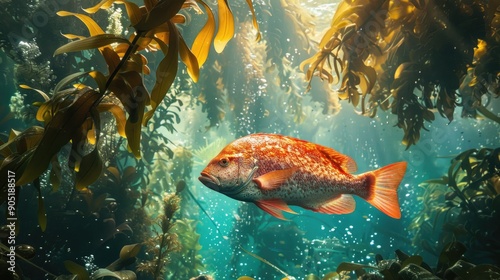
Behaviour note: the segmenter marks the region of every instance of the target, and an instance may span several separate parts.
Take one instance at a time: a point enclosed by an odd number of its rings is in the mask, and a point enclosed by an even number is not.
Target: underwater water
[[[486,1],[436,1],[435,7],[419,1],[402,1],[399,7],[391,1],[252,1],[200,1],[172,2],[160,1],[0,1],[6,10],[0,33],[1,111],[0,122],[1,197],[0,218],[0,279],[368,279],[373,274],[383,279],[416,279],[433,276],[439,279],[462,279],[463,274],[500,280],[500,244],[498,240],[500,211],[499,40],[500,5]],[[396,192],[401,218],[391,218],[355,194],[356,209],[350,214],[323,214],[294,205],[280,220],[252,201],[240,201],[206,186],[199,176],[224,147],[237,139],[257,133],[284,135],[327,147],[353,159],[357,165],[356,176],[403,160],[408,165]],[[263,167],[234,184],[245,189],[255,185]],[[333,179],[349,169],[335,160]],[[273,158],[276,165],[284,164],[286,155]],[[264,143],[264,156],[277,151]],[[294,190],[314,187],[296,183]],[[229,35],[215,35],[224,26]],[[159,15],[171,15],[170,20],[161,21]],[[228,31],[234,20],[234,34]],[[310,166],[298,166],[310,173]]]

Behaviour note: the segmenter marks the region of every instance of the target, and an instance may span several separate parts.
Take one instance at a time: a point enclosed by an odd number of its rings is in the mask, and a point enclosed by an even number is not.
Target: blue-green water
[[[216,53],[212,41],[209,54],[195,84],[181,61],[175,80],[151,120],[141,128],[140,159],[132,155],[132,133],[127,129],[128,140],[118,134],[116,116],[99,107],[89,109],[88,114],[68,136],[66,127],[52,142],[67,136],[66,144],[47,156],[51,158],[33,183],[15,187],[17,232],[2,226],[0,238],[3,245],[9,245],[9,233],[14,237],[18,256],[14,264],[19,279],[65,279],[56,276],[75,274],[86,280],[85,271],[95,280],[98,269],[131,274],[115,276],[124,279],[189,279],[203,274],[218,279],[237,279],[243,275],[258,279],[281,279],[288,275],[300,279],[317,279],[337,270],[341,263],[353,263],[380,267],[380,258],[403,261],[399,252],[421,256],[433,274],[443,277],[441,251],[452,241],[462,242],[467,250],[457,258],[475,264],[500,265],[497,220],[500,209],[499,165],[497,156],[500,140],[498,93],[498,53],[492,51],[486,55],[492,62],[480,69],[492,74],[475,88],[483,94],[467,110],[484,110],[474,118],[464,118],[461,110],[471,96],[457,89],[468,68],[484,64],[472,54],[481,44],[475,37],[495,46],[495,32],[454,38],[463,27],[453,27],[449,37],[421,42],[425,36],[411,36],[412,48],[399,51],[381,66],[375,62],[386,57],[375,52],[362,61],[378,70],[377,87],[357,106],[341,98],[343,77],[363,72],[340,72],[340,83],[330,83],[315,76],[309,86],[300,64],[318,52],[318,45],[329,26],[340,1],[253,1],[262,37],[258,43],[246,1],[229,1],[235,18],[235,34],[221,53]],[[399,161],[408,162],[407,171],[398,189],[402,219],[390,218],[357,196],[355,212],[345,215],[320,214],[298,207],[291,207],[297,214],[285,214],[286,221],[275,218],[251,203],[238,201],[207,188],[197,179],[203,168],[225,145],[240,137],[259,132],[291,136],[332,148],[355,159],[359,174]],[[2,12],[0,32],[0,134],[2,199],[0,225],[9,224],[7,181],[12,171],[17,181],[26,166],[18,163],[31,160],[40,139],[4,144],[29,127],[50,127],[36,116],[38,107],[49,99],[62,101],[54,112],[71,107],[76,97],[52,92],[59,82],[72,73],[98,70],[110,77],[110,59],[94,49],[53,55],[55,50],[69,41],[60,34],[89,35],[86,26],[76,18],[56,16],[59,9],[84,14],[80,7],[89,7],[99,1],[0,1],[8,12]],[[153,43],[133,61],[147,61],[148,70],[132,66],[122,74],[125,81],[142,89],[133,79],[140,79],[149,95],[167,74],[161,66],[163,57],[158,44]],[[124,6],[115,4],[90,16],[104,31],[127,39],[134,32]],[[399,94],[416,95],[415,102],[400,108],[381,108],[370,118],[361,112],[397,98],[398,83],[382,91],[383,82],[406,73],[418,75],[410,82],[420,86]],[[403,145],[404,130],[397,126],[398,118],[406,110],[425,107],[435,120],[425,121],[415,145]],[[79,179],[74,159],[89,154],[95,148],[103,162],[90,186],[79,187],[74,183]],[[208,17],[194,8],[186,8],[180,11],[187,21],[176,25],[187,46],[191,46]],[[116,106],[128,119],[141,101],[129,105],[120,94],[126,85],[109,89],[101,102]],[[438,113],[445,84],[457,93],[452,114],[445,110]],[[461,65],[433,62],[458,48],[470,61]],[[384,0],[379,9],[395,9],[386,19],[387,27],[404,18],[403,11],[426,11],[422,9],[398,10]],[[67,88],[84,84],[96,89],[102,85],[83,74],[63,86]],[[430,46],[441,51],[422,62],[412,52]],[[372,40],[386,48],[392,36],[382,33]],[[97,145],[92,144],[90,133],[100,121],[100,137]],[[427,99],[422,92],[422,79],[433,86],[432,96]],[[1,247],[0,267],[6,268],[9,248]],[[167,208],[164,199],[179,198],[178,209]],[[479,1],[472,11],[488,11],[488,1]],[[408,56],[413,60],[402,71],[394,71]],[[162,226],[169,210],[176,213],[169,220],[171,227]],[[134,253],[121,251],[129,244],[138,244]],[[353,279],[355,274],[345,273],[332,279]],[[418,112],[404,121],[414,123],[423,113]],[[450,41],[455,43],[453,50],[438,48]],[[206,1],[217,16],[217,1]],[[374,103],[370,100],[378,91],[386,93]],[[25,246],[33,246],[33,255],[23,255]],[[455,158],[472,149],[478,150],[469,157]],[[0,279],[16,279],[5,269]],[[494,13],[482,17],[488,19],[495,30]],[[411,67],[421,62],[425,67],[413,73]],[[436,20],[437,25],[447,30],[449,22]],[[425,266],[418,257],[410,260],[421,267]],[[451,175],[456,180],[432,181]],[[25,85],[46,92],[41,94],[20,85]],[[342,58],[355,55],[342,49]],[[324,70],[335,76],[334,65]],[[356,34],[375,31],[361,28]],[[367,272],[377,273],[377,269],[366,267]],[[491,164],[477,172],[483,162]],[[383,77],[381,69],[393,72]],[[365,73],[364,78],[367,84],[371,76]],[[356,21],[348,12],[346,19]],[[130,72],[141,74],[131,78]],[[151,102],[145,110],[153,110]],[[142,1],[131,1],[142,6]]]

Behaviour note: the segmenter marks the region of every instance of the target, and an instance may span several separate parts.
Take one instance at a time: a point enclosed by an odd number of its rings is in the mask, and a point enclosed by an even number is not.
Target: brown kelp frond
[[[16,170],[18,185],[29,183],[42,174],[48,167],[51,161],[61,148],[71,141],[73,146],[73,154],[69,164],[77,173],[77,188],[82,189],[89,185],[100,176],[102,164],[98,150],[87,145],[95,145],[98,140],[100,130],[99,115],[104,112],[111,112],[116,120],[118,133],[127,139],[128,148],[136,158],[141,158],[141,127],[149,121],[163,100],[167,99],[167,93],[177,75],[178,57],[185,63],[188,73],[194,81],[198,80],[200,62],[202,65],[213,42],[220,52],[233,36],[231,25],[234,20],[227,1],[219,0],[219,30],[214,40],[213,36],[215,27],[213,13],[203,1],[145,1],[143,7],[128,1],[110,0],[100,2],[94,6],[83,10],[86,14],[59,10],[58,15],[64,17],[72,16],[80,20],[88,30],[89,37],[65,33],[64,36],[72,41],[56,50],[53,55],[93,49],[97,49],[108,67],[108,73],[95,70],[70,74],[59,82],[51,95],[38,91],[46,102],[40,103],[36,119],[45,123],[43,134],[38,143],[27,149],[20,149],[11,155],[10,159],[3,158],[2,173],[7,166]],[[135,31],[128,37],[118,34],[107,34],[90,15],[109,8],[114,4],[124,5],[130,22]],[[192,9],[198,13],[202,11],[197,3],[204,7],[208,15],[206,27],[199,31],[197,38],[193,42],[194,54],[187,45],[176,24],[185,22],[185,16],[178,11]],[[154,87],[150,93],[144,85],[143,76],[150,73],[148,61],[141,51],[161,51],[164,57],[157,67]],[[74,84],[74,89],[65,89],[76,80],[81,80],[90,76],[97,86],[97,91],[81,83]],[[174,107],[178,99],[168,97],[167,107]],[[247,1],[254,17],[254,27],[257,27],[252,2]],[[178,120],[178,115],[174,112],[171,117]],[[109,103],[107,97],[119,102]],[[26,89],[32,89],[27,86],[22,87]]]
[[[479,110],[485,117],[498,121],[495,115],[486,110],[481,102],[481,96],[499,95],[499,82],[498,51],[493,51],[499,47],[498,32],[499,25],[497,8],[499,4],[495,2],[476,1],[458,4],[453,1],[443,0],[435,2],[423,1],[376,1],[359,0],[341,2],[328,29],[319,44],[318,52],[302,62],[301,69],[306,69],[306,77],[310,84],[314,74],[331,83],[340,83],[339,95],[340,99],[348,99],[355,107],[361,105],[361,114],[374,117],[378,107],[396,114],[398,118],[397,125],[404,130],[403,144],[408,147],[419,141],[421,129],[425,129],[424,122],[434,120],[434,109],[449,120],[453,121],[453,114],[456,106],[464,106],[463,116],[476,116]],[[461,100],[456,95],[456,90],[460,88]],[[470,70],[466,79],[468,66]]]

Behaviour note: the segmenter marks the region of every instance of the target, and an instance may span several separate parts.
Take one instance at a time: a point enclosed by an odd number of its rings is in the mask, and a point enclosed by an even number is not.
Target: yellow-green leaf
[[[0,174],[4,175],[6,179],[6,175],[9,171],[15,173],[16,182],[16,186],[20,186],[19,179],[24,172],[29,161],[32,157],[35,149],[31,149],[21,154],[15,153],[7,157],[1,161],[0,170]],[[6,190],[8,182],[7,180],[2,180],[0,183],[0,189]]]
[[[139,32],[148,31],[158,26],[167,22],[177,14],[181,8],[185,0],[172,0],[168,1],[161,1],[157,2],[147,14],[141,18],[141,20],[133,27]]]
[[[101,176],[103,169],[103,162],[96,147],[93,151],[83,157],[80,164],[79,172],[76,173],[75,182],[75,188],[78,190],[83,190],[93,183]]]
[[[107,79],[106,77],[102,72],[95,70],[88,73],[96,82],[101,94],[103,94],[103,90],[105,90]]]
[[[64,37],[70,40],[80,39],[84,39],[87,38],[87,37],[79,35],[71,34],[60,34]]]
[[[151,103],[152,109],[145,114],[143,124],[145,125],[153,115],[155,111],[165,96],[176,76],[178,67],[178,40],[177,29],[173,23],[169,22],[168,23],[171,32],[169,32],[169,41],[170,43],[168,47],[160,40],[155,41],[161,46],[162,50],[165,54],[165,56],[159,64],[156,73],[156,82],[151,93]]]
[[[58,14],[57,15],[64,17],[65,16],[74,16],[81,20],[86,26],[89,30],[90,36],[96,36],[94,35],[104,34],[104,32],[100,26],[91,18],[88,16],[81,14],[64,11],[60,11],[56,13]]]
[[[327,273],[327,274],[323,276],[322,280],[335,280],[340,278],[338,273],[336,272],[331,272]]]
[[[142,90],[138,90],[136,96],[137,108],[136,110],[138,119],[132,121],[130,115],[125,125],[125,132],[127,139],[129,149],[134,155],[137,159],[141,159],[140,143],[142,128],[142,122],[143,120],[146,101],[147,92]]]
[[[52,186],[52,192],[56,192],[59,189],[61,181],[61,167],[59,162],[57,158],[57,154],[55,155],[54,155],[51,161],[51,167],[52,165],[51,171],[49,176],[49,180]]]
[[[120,107],[119,106],[112,103],[102,103],[98,105],[97,109],[101,112],[108,111],[112,113],[116,120],[117,130],[120,136],[125,137],[126,137],[125,131],[126,117],[124,110]]]
[[[121,75],[117,75],[109,85],[109,90],[118,98],[128,114],[137,118],[136,108],[137,108],[136,102],[133,96],[133,91],[130,85],[123,80],[125,80]]]
[[[337,268],[336,272],[339,273],[344,271],[348,271],[348,272],[356,270],[365,268],[378,269],[377,267],[372,266],[368,265],[365,265],[354,263],[341,262]]]
[[[182,36],[179,33],[179,54],[182,60],[187,67],[187,71],[190,76],[194,82],[197,82],[199,77],[199,67],[197,58],[196,58],[186,44]]]
[[[63,110],[59,110],[47,125],[45,129],[44,134],[32,157],[22,175],[17,182],[18,185],[23,185],[28,183],[39,177],[47,168],[52,158],[64,145],[68,143],[74,133],[83,123],[86,119],[90,110],[101,97],[100,93],[88,88],[80,91],[81,93],[76,97],[74,102],[70,106]]]
[[[86,75],[90,72],[77,72],[69,75],[60,80],[54,89],[54,95],[57,95],[60,90],[71,82],[81,77],[82,76]]]
[[[212,39],[215,33],[215,19],[213,14],[209,6],[202,1],[201,0],[197,0],[197,2],[203,5],[206,11],[207,15],[207,21],[196,37],[194,41],[191,49],[193,53],[196,57],[198,62],[200,69],[205,62],[208,56],[210,49]]]
[[[127,14],[131,23],[132,26],[136,25],[141,19],[142,18],[142,14],[140,8],[134,3],[127,1],[115,1],[115,3],[122,4],[124,4],[126,8]]]
[[[234,34],[234,20],[232,12],[227,1],[228,0],[218,0],[218,21],[219,25],[217,34],[214,40],[214,47],[217,52],[220,53],[222,52],[227,44],[232,38]]]
[[[139,253],[142,247],[143,246],[139,243],[134,243],[136,244],[132,244],[123,246],[120,252],[119,257],[121,260],[125,260],[136,257]]]
[[[100,9],[108,9],[113,4],[114,0],[103,0],[94,6],[89,8],[83,9],[86,12],[90,14],[92,14],[96,12]]]
[[[49,96],[42,91],[28,86],[23,84],[22,84],[18,86],[20,87],[20,88],[33,90],[40,94],[44,99],[46,101],[48,101],[50,99]]]
[[[112,34],[100,34],[94,36],[70,42],[60,47],[54,52],[54,56],[60,54],[64,53],[80,51],[84,50],[104,47],[109,45],[113,43],[120,43],[131,44],[128,40],[120,36]]]
[[[115,51],[110,48],[105,48],[102,50],[102,54],[105,60],[107,65],[108,65],[108,69],[109,73],[113,73],[115,69],[119,64],[121,60],[119,56]],[[105,89],[100,89],[103,90]]]
[[[90,280],[90,278],[89,274],[86,269],[82,266],[71,261],[67,260],[63,262],[65,263],[64,264],[65,268],[71,273],[78,276],[78,280]]]
[[[258,41],[261,39],[261,35],[258,24],[256,17],[255,12],[253,5],[252,0],[246,0],[247,3],[252,14],[252,21],[253,25],[257,32],[256,41]]]
[[[11,136],[8,141],[0,146],[0,154],[5,157],[10,155],[15,152],[20,153],[20,154],[32,149],[36,147],[42,138],[43,137],[44,129],[43,127],[33,126],[20,133],[11,133]],[[10,145],[15,144],[16,149],[14,151]]]

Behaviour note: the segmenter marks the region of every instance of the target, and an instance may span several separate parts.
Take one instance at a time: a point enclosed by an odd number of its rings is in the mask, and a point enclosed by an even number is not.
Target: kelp
[[[239,134],[269,127],[265,122],[277,117],[282,117],[284,112],[291,114],[298,124],[306,118],[302,108],[301,88],[303,81],[302,75],[298,70],[298,62],[303,59],[310,49],[310,36],[313,30],[312,15],[297,1],[274,1],[266,5],[256,6],[256,12],[262,19],[260,26],[267,31],[261,34],[254,31],[255,21],[245,20],[248,15],[246,7],[236,6],[232,9],[235,19],[235,28],[240,31],[235,36],[234,40],[226,45],[224,51],[232,60],[218,59],[207,62],[211,67],[201,74],[198,99],[210,122],[207,128],[218,126],[222,120],[228,116],[234,121],[230,123]],[[282,111],[277,112],[272,104],[281,104],[287,103],[286,109],[279,106]],[[254,121],[256,117],[263,121]],[[261,123],[262,127],[256,127]]]
[[[364,268],[368,268],[376,270],[383,275],[383,279],[399,279],[403,280],[418,279],[495,279],[500,276],[500,268],[493,265],[483,264],[475,265],[466,261],[464,255],[467,249],[461,242],[450,242],[444,246],[440,254],[435,269],[431,268],[423,259],[421,256],[417,255],[410,256],[400,250],[395,251],[397,258],[385,260],[381,255],[376,254],[376,266],[372,266],[354,263],[341,263],[337,268],[336,273],[351,271],[355,272],[357,279],[372,279],[378,274],[372,273],[367,273]]]
[[[163,210],[162,215],[159,216],[156,229],[154,229],[155,234],[150,239],[145,241],[146,250],[153,258],[149,260],[145,260],[138,264],[137,269],[138,272],[145,273],[151,275],[154,279],[158,279],[165,274],[166,265],[171,261],[171,254],[180,250],[181,248],[178,235],[174,233],[172,229],[175,227],[174,213],[180,208],[180,200],[178,196],[174,194],[167,194],[163,200]]]
[[[316,75],[330,83],[340,83],[339,98],[348,100],[356,107],[361,106],[361,114],[375,118],[378,108],[389,110],[398,117],[397,126],[404,130],[403,144],[409,147],[418,142],[421,130],[425,128],[424,123],[433,121],[435,111],[452,122],[454,109],[459,105],[472,112],[471,116],[475,116],[478,109],[484,110],[482,96],[499,95],[499,89],[498,44],[498,2],[484,1],[459,2],[445,0],[437,1],[402,1],[398,2],[381,0],[376,1],[358,0],[341,2],[331,22],[330,26],[319,43],[317,53],[302,62],[301,68],[305,70],[310,89],[312,77]],[[466,75],[469,66],[470,82],[461,87],[459,95],[455,92]],[[465,87],[470,87],[470,93],[462,91]]]
[[[455,240],[460,240],[468,247],[471,258],[477,256],[484,259],[489,259],[498,264],[498,260],[495,256],[500,252],[500,244],[494,235],[498,228],[496,221],[500,218],[500,186],[499,182],[500,156],[500,148],[492,149],[484,148],[467,150],[452,159],[447,175],[439,179],[427,181],[422,184],[426,191],[420,199],[424,207],[420,213],[416,215],[408,229],[414,232],[415,236],[413,242],[431,253],[435,253],[429,245],[434,243],[441,244]],[[435,237],[439,231],[439,237]]]
[[[220,24],[218,34],[214,36],[215,24],[212,10],[202,1],[145,1],[141,7],[132,2],[119,0],[104,0],[91,7],[82,10],[87,14],[65,11],[56,12],[60,17],[75,17],[87,28],[89,36],[69,34],[63,35],[72,41],[55,50],[54,56],[65,53],[96,49],[107,65],[107,73],[96,70],[71,74],[61,79],[51,94],[35,89],[45,100],[38,103],[37,121],[43,122],[43,127],[29,128],[14,140],[0,146],[1,161],[0,173],[5,174],[8,170],[16,172],[16,186],[25,185],[42,176],[47,169],[51,169],[49,182],[53,183],[53,189],[57,190],[62,177],[58,154],[65,146],[71,143],[71,152],[68,158],[68,165],[75,173],[75,189],[84,190],[102,176],[104,164],[98,148],[101,129],[100,119],[102,113],[109,112],[115,117],[118,135],[126,138],[129,151],[138,159],[142,157],[141,146],[142,126],[146,126],[163,101],[167,106],[166,124],[168,131],[175,131],[174,125],[180,121],[179,115],[171,109],[182,107],[182,102],[173,96],[167,94],[177,74],[179,56],[185,64],[189,75],[194,81],[198,81],[200,64],[204,61],[213,42],[221,52],[233,35],[231,30],[232,14],[227,1],[218,1],[222,10],[218,14]],[[91,15],[114,4],[124,5],[134,32],[128,37],[115,34],[106,34]],[[196,52],[192,53],[176,24],[185,23],[185,16],[178,11],[192,9],[198,12],[202,11],[197,3],[201,3],[208,15],[206,26],[199,31],[199,35],[193,42]],[[151,92],[144,86],[143,75],[151,74],[148,62],[143,53],[147,51],[162,51],[163,57],[156,70],[156,78]],[[86,77],[91,78],[98,87],[94,88],[81,82],[71,85],[75,81],[89,81]],[[246,2],[255,17],[251,1]],[[5,201],[7,192],[2,192],[1,201]],[[29,145],[14,145],[18,143],[29,143]],[[6,190],[5,182],[1,186],[2,190]],[[33,89],[23,85],[22,89]]]
[[[189,279],[200,274],[201,272],[205,271],[205,267],[203,263],[203,258],[199,252],[202,248],[199,242],[200,234],[196,233],[196,227],[197,221],[189,219],[184,219],[175,221],[175,226],[172,231],[173,233],[177,234],[180,246],[180,250],[176,252],[172,252],[171,257],[170,255],[171,260],[166,267],[167,273],[169,279]]]
[[[302,106],[302,85],[304,77],[298,69],[299,62],[307,57],[311,49],[312,44],[311,39],[314,29],[314,19],[298,1],[274,1],[268,6],[262,7],[263,11],[263,17],[266,23],[266,44],[265,48],[266,54],[264,67],[270,83],[278,89],[285,92],[285,100],[280,100],[275,102],[280,104],[284,102],[288,103],[287,110],[293,115],[295,123],[302,123],[305,119]],[[296,84],[299,79],[300,85]],[[315,99],[316,95],[311,97]],[[288,24],[281,24],[284,22]]]

